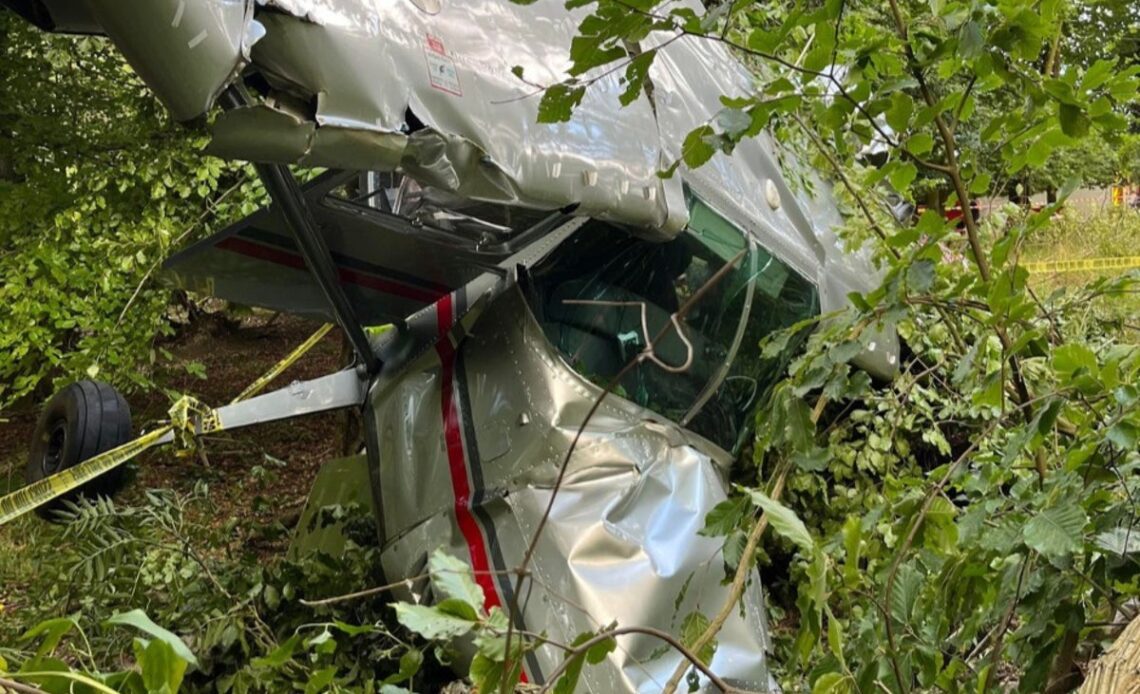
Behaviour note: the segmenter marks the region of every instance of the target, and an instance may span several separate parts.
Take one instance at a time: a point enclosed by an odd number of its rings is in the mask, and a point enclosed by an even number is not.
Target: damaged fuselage
[[[876,275],[867,255],[846,250],[834,233],[841,217],[822,183],[810,194],[784,177],[772,138],[762,134],[694,169],[663,177],[689,131],[716,118],[722,96],[748,95],[752,77],[719,43],[651,34],[638,49],[661,48],[649,71],[653,89],[622,107],[619,77],[599,74],[568,121],[541,125],[533,86],[565,80],[569,46],[585,13],[552,0],[529,5],[490,0],[0,0],[46,30],[106,34],[179,122],[225,107],[212,123],[212,154],[257,163],[275,204],[169,260],[168,276],[181,286],[249,304],[334,320],[356,339],[359,388],[329,402],[358,404],[365,422],[368,475],[388,579],[418,575],[432,552],[442,547],[473,566],[489,607],[519,601],[518,626],[565,643],[610,621],[677,632],[684,613],[715,610],[727,596],[720,540],[699,536],[706,514],[727,496],[727,470],[752,433],[752,411],[781,365],[761,358],[757,345],[767,334],[844,305],[849,292],[872,289]],[[762,590],[756,579],[720,634],[711,668],[735,687],[769,689]],[[582,679],[592,691],[658,691],[681,659],[646,636],[629,634],[601,666],[586,669]],[[879,376],[892,373],[898,348],[887,333],[855,361]],[[549,505],[552,511],[535,547],[525,596],[516,596],[508,571],[521,562]],[[563,654],[547,645],[526,657],[526,677],[541,683]],[[331,169],[302,188],[288,175],[288,164]],[[586,419],[603,386],[616,381],[615,391]],[[397,329],[366,337],[363,327],[389,323]],[[287,407],[257,421],[290,415]]]

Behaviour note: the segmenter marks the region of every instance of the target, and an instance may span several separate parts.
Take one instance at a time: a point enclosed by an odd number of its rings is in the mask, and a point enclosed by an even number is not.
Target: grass
[[[1027,262],[1059,261],[1140,256],[1140,211],[1127,208],[1096,208],[1091,210],[1069,209],[1064,210],[1025,244],[1022,251],[1022,261]],[[1127,341],[1134,342],[1140,339],[1140,294],[1133,293],[1117,296],[1103,297],[1089,306],[1089,311],[1099,313],[1102,317],[1120,321]],[[1140,267],[1132,270],[1113,270],[1052,273],[1044,272],[1033,274],[1029,284],[1042,297],[1057,291],[1069,291],[1099,279],[1117,277],[1126,272],[1140,273]]]
[[[1065,209],[1024,246],[1024,261],[1067,260],[1100,257],[1140,256],[1140,211],[1122,207],[1090,210]]]

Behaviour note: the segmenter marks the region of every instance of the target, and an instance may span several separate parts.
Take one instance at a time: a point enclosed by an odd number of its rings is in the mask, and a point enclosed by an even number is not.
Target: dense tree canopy
[[[114,48],[103,39],[51,36],[38,31],[10,12],[0,10],[0,275],[5,279],[0,288],[0,407],[58,379],[72,379],[85,372],[122,383],[147,383],[149,366],[162,356],[158,339],[171,331],[163,316],[171,295],[152,282],[154,267],[172,252],[226,218],[253,207],[256,199],[242,169],[202,155],[205,136],[174,124]]]

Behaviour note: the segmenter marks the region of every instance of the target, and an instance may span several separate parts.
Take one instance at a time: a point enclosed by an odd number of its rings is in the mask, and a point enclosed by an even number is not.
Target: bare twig
[[[244,177],[222,193],[196,220],[171,242],[171,246],[176,246],[188,236],[199,228],[204,220],[216,211],[218,205],[234,192],[239,189],[246,180]],[[152,263],[136,287],[125,305],[116,321],[115,328],[119,327],[154,272],[162,262],[162,258]]]
[[[0,678],[0,692],[14,692],[20,694],[42,694],[44,690],[38,687],[23,684],[4,678]]]
[[[370,597],[399,588],[409,586],[416,582],[430,577],[431,573],[422,573],[415,576],[409,577],[400,581],[333,597],[315,600],[300,599],[300,603],[308,607],[324,606],[349,601]],[[479,571],[471,569],[470,573],[474,575],[515,575],[517,570],[491,570]],[[439,573],[449,573],[453,571],[444,570]],[[453,573],[468,573],[456,571]]]
[[[546,684],[541,691],[547,693],[557,682],[574,657],[585,653],[595,646],[604,641],[622,635],[635,633],[653,636],[660,639],[682,654],[692,665],[700,670],[720,691],[725,692],[734,690],[697,657],[694,651],[699,652],[699,648],[687,648],[678,639],[667,632],[658,629],[647,627],[623,627],[601,633],[586,641],[567,653],[566,657],[551,674]]]
[[[875,218],[860,191],[855,188],[844,171],[842,167],[816,133],[805,124],[798,114],[792,114],[793,119],[808,136],[817,149],[826,159],[840,181],[853,197],[872,229],[881,240],[885,242],[889,240],[889,235]],[[889,253],[897,259],[901,256],[898,251],[889,245],[885,245]]]

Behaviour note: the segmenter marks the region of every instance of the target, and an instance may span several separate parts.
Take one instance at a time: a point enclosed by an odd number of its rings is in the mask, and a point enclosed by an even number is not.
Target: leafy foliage
[[[544,91],[540,119],[567,121],[597,75],[617,71],[626,82],[625,103],[651,88],[649,67],[673,36],[718,42],[746,58],[758,74],[754,94],[724,101],[719,116],[693,129],[669,171],[701,165],[748,137],[774,132],[784,161],[808,163],[831,176],[848,219],[844,238],[872,248],[884,275],[880,289],[851,297],[852,309],[822,319],[757,415],[757,439],[738,494],[710,514],[705,534],[724,537],[727,569],[762,564],[771,589],[778,677],[789,691],[1065,690],[1079,678],[1078,660],[1095,657],[1140,589],[1135,498],[1140,498],[1140,353],[1119,317],[1103,320],[1096,307],[1138,291],[1135,273],[1041,296],[1020,260],[1048,230],[1057,208],[1002,210],[959,231],[933,211],[900,225],[878,204],[887,185],[907,197],[935,185],[959,203],[1032,184],[1071,190],[1083,174],[1106,181],[1102,155],[1132,126],[1138,85],[1130,4],[1051,0],[978,0],[974,2],[720,2],[703,13],[642,0],[569,1],[586,9],[567,80]],[[541,635],[509,640],[505,613],[486,609],[478,586],[458,561],[437,553],[429,566],[435,600],[395,607],[396,626],[377,598],[331,608],[301,609],[298,597],[325,597],[375,580],[376,555],[366,542],[352,545],[349,559],[320,557],[267,569],[251,559],[225,569],[187,537],[212,536],[207,547],[226,548],[225,532],[187,513],[203,499],[151,493],[142,507],[120,508],[108,502],[78,508],[33,611],[39,622],[21,647],[2,651],[9,671],[45,664],[71,680],[121,668],[123,653],[134,653],[131,670],[104,678],[139,678],[145,690],[278,691],[304,679],[308,690],[414,686],[435,661],[450,662],[461,648],[473,656],[470,677],[484,690],[514,686],[524,651],[543,642]],[[107,330],[151,263],[198,221],[187,209],[219,204],[234,184],[242,205],[254,197],[236,171],[199,159],[196,134],[170,130],[119,61],[95,41],[59,42],[10,27],[2,49],[14,80],[5,81],[3,127],[25,146],[0,155],[4,303],[0,398],[19,397],[54,375],[97,367],[136,379],[165,298],[144,288],[128,314],[150,318]],[[876,384],[851,361],[880,341],[889,325],[906,344],[894,381]],[[571,691],[583,668],[614,648],[610,629],[569,643],[560,691]],[[705,663],[716,651],[709,614],[686,615],[677,637]],[[89,93],[28,89],[50,67],[90,77]],[[145,644],[106,624],[105,609],[120,612],[154,638]],[[758,555],[747,541],[761,509],[773,532]],[[47,113],[71,113],[85,135],[44,128]],[[1111,33],[1112,55],[1098,51],[1085,19]],[[772,337],[764,349],[778,354],[808,325]],[[1116,175],[1132,176],[1134,155],[1124,146]],[[666,38],[652,51],[633,50],[654,31]],[[431,649],[413,645],[400,626],[433,642]],[[142,601],[166,633],[133,612]],[[82,572],[87,589],[78,593],[69,579]],[[192,659],[165,637],[185,638]]]
[[[193,493],[148,492],[140,505],[122,506],[105,499],[71,506],[67,526],[37,526],[42,536],[28,548],[23,560],[37,563],[35,582],[22,602],[19,623],[36,625],[25,632],[11,619],[0,621],[0,654],[9,672],[0,677],[38,683],[48,691],[66,691],[73,676],[82,676],[120,692],[279,692],[301,682],[305,692],[383,690],[424,681],[437,667],[401,632],[384,597],[311,607],[300,602],[332,597],[376,582],[379,574],[374,525],[358,508],[329,507],[318,514],[318,522],[341,522],[349,539],[343,556],[315,554],[267,564],[252,553],[230,552],[235,527],[215,524],[208,489],[201,483]],[[274,539],[272,526],[255,532],[250,541]],[[26,674],[46,669],[62,674],[30,678]]]
[[[241,212],[252,211],[258,199],[257,189],[242,168],[202,156],[205,137],[172,122],[110,44],[100,39],[58,37],[39,32],[6,10],[0,13],[0,235],[0,362],[0,408],[54,381],[72,380],[85,374],[127,386],[149,384],[149,370],[164,354],[159,339],[173,331],[163,317],[171,296],[152,281],[155,268],[170,252]]]

